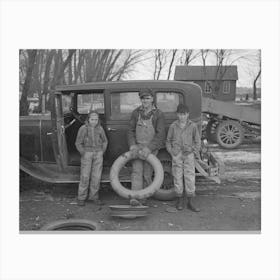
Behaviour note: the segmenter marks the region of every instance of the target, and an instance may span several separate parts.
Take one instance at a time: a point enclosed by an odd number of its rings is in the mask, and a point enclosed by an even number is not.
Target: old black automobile
[[[153,91],[156,106],[164,112],[166,120],[166,131],[176,117],[176,108],[179,103],[186,103],[190,109],[190,119],[196,122],[201,131],[201,110],[202,96],[200,87],[192,83],[173,81],[124,81],[120,82],[101,82],[73,85],[58,86],[55,91],[51,93],[52,109],[50,115],[20,116],[20,166],[21,170],[43,181],[54,183],[79,183],[80,161],[80,156],[75,146],[75,140],[79,128],[85,121],[86,116],[90,109],[95,109],[100,113],[102,125],[109,141],[108,148],[104,156],[104,164],[102,182],[109,182],[109,171],[112,164],[120,155],[128,150],[126,133],[131,112],[141,103],[138,94],[141,89],[148,88]],[[202,146],[201,154],[202,162],[196,162],[197,175],[201,175],[219,182],[218,176],[221,171],[221,163],[216,160],[215,156]],[[165,173],[165,179],[161,191],[160,198],[167,198],[170,194],[169,188],[172,183],[170,172],[171,160],[166,150],[162,149],[158,156],[163,166]],[[120,181],[128,183],[130,179],[128,167],[120,174]]]

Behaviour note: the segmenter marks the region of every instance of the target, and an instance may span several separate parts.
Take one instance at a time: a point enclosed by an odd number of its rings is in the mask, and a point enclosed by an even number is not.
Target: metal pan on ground
[[[133,219],[139,217],[144,217],[148,215],[148,211],[146,211],[150,208],[147,206],[140,206],[122,205],[113,205],[109,206],[110,210],[111,210],[110,215],[113,217],[118,217],[128,219]]]

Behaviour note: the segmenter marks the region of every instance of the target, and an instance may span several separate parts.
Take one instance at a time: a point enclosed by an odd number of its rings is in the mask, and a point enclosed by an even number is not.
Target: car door
[[[125,89],[111,90],[107,90],[106,94],[107,98],[107,102],[106,132],[109,142],[107,150],[105,156],[109,163],[111,165],[115,159],[119,157],[123,153],[128,151],[129,149],[127,141],[127,132],[132,111],[138,107],[141,103],[139,96],[139,90],[133,88],[129,89]]]
[[[51,136],[54,155],[57,163],[58,168],[60,171],[64,171],[68,164],[68,154],[65,136],[64,120],[62,110],[62,97],[60,92],[55,92],[53,96],[52,96],[54,104],[53,109],[51,113],[52,127],[52,132],[49,133],[50,137]]]

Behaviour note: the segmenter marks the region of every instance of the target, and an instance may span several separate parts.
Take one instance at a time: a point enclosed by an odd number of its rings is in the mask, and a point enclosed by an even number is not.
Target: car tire
[[[96,231],[101,230],[101,226],[97,223],[93,221],[85,219],[70,219],[66,220],[58,220],[47,224],[43,226],[40,230],[45,231]]]
[[[146,198],[152,196],[161,186],[163,182],[164,174],[163,168],[158,158],[154,154],[149,154],[145,161],[150,163],[154,170],[154,178],[152,183],[147,187],[143,189],[139,190],[131,190],[126,188],[120,183],[119,178],[119,173],[122,167],[129,161],[137,158],[137,155],[130,151],[128,151],[117,158],[113,164],[110,171],[110,179],[111,185],[115,192],[122,197],[129,199],[131,198],[140,199]]]

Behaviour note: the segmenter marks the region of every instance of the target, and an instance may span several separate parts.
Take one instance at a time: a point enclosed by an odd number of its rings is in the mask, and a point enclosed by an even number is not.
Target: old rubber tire
[[[223,121],[218,125],[216,135],[217,139],[217,143],[224,148],[229,149],[237,148],[243,141],[244,135],[244,131],[241,125],[236,121],[230,120],[225,120],[227,121]]]
[[[154,193],[153,198],[163,201],[173,200],[176,196],[175,190],[173,182],[172,168],[172,164],[171,160],[169,161],[162,161],[163,168],[164,172],[164,180],[162,185],[161,188]]]
[[[93,221],[85,219],[70,219],[66,220],[59,220],[49,223],[41,228],[40,230],[45,231],[94,231],[101,230],[101,226],[97,223]]]
[[[152,184],[147,187],[143,189],[139,190],[131,190],[126,188],[120,183],[119,178],[119,173],[122,167],[129,161],[138,158],[130,150],[117,158],[113,164],[110,171],[110,179],[111,185],[115,192],[122,197],[129,199],[132,198],[141,199],[149,197],[153,195],[155,191],[157,191],[161,186],[163,182],[164,174],[162,165],[158,158],[154,154],[149,154],[145,161],[150,163],[154,170],[154,178]]]

